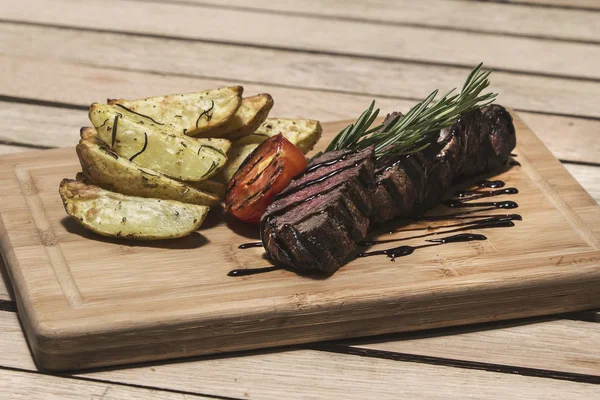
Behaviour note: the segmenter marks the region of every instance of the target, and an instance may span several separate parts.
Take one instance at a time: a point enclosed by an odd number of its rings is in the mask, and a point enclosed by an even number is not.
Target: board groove
[[[546,196],[552,202],[556,209],[562,213],[573,227],[575,231],[580,233],[581,237],[595,250],[600,249],[600,238],[589,227],[575,211],[571,208],[554,188],[550,185],[545,177],[536,169],[534,165],[529,159],[526,154],[526,150],[521,150],[521,156],[519,159],[522,166],[531,180]]]
[[[40,240],[53,271],[54,275],[60,286],[63,294],[71,307],[79,307],[84,301],[83,297],[72,275],[58,240],[52,228],[44,207],[41,200],[38,195],[38,190],[32,178],[30,171],[30,167],[26,167],[21,165],[13,168],[14,173],[18,182],[30,214],[36,227]]]

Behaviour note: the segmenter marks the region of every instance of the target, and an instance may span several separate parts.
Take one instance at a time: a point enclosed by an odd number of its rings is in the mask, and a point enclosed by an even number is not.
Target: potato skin
[[[75,180],[63,179],[59,187],[59,193],[62,199],[66,212],[84,227],[98,234],[109,237],[143,240],[174,239],[185,236],[197,230],[205,218],[209,210],[207,206],[188,204],[170,200],[152,199],[125,195],[108,191],[96,186],[89,185]]]
[[[224,124],[218,127],[202,132],[200,135],[188,134],[192,136],[213,137],[223,137],[231,140],[235,140],[247,136],[251,134],[267,119],[268,115],[274,104],[273,98],[268,94],[260,94],[252,97],[243,98],[241,105],[234,116]]]
[[[214,193],[209,193],[168,177],[158,172],[141,167],[130,161],[118,155],[108,148],[107,144],[98,139],[95,130],[89,130],[82,133],[82,137],[76,149],[84,175],[94,184],[106,189],[126,195],[169,200],[174,200],[186,203],[210,206],[217,205],[222,198]]]
[[[134,100],[118,99],[109,100],[109,105],[121,105],[132,111],[149,117],[170,129],[174,134],[181,135],[187,134],[194,136],[212,129],[224,124],[235,115],[242,102],[243,86],[232,86],[195,93],[166,95]]]

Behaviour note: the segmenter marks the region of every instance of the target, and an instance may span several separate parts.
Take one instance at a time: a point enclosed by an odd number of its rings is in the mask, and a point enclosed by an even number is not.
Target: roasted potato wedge
[[[197,93],[179,94],[151,97],[143,99],[133,100],[117,99],[109,100],[109,104],[113,105],[152,119],[159,124],[163,125],[174,133],[181,135],[186,134],[195,136],[224,124],[236,113],[242,101],[243,86],[232,86]]]
[[[319,122],[314,120],[298,119],[267,119],[256,132],[250,135],[233,142],[232,146],[228,154],[228,160],[225,166],[213,179],[226,185],[242,163],[264,140],[281,132],[288,140],[299,148],[305,154],[312,149],[321,136],[322,128]]]
[[[90,107],[89,118],[98,132],[99,138],[108,144],[111,150],[121,156],[143,167],[160,172],[175,179],[190,181],[199,181],[207,179],[214,175],[225,163],[227,159],[226,155],[231,145],[229,140],[207,138],[199,139],[171,134],[145,117],[136,115],[119,109],[114,106],[95,103]]]
[[[322,128],[319,121],[307,119],[295,119],[269,118],[254,132],[254,135],[265,135],[264,139],[275,135],[281,133],[291,142],[297,146],[304,154],[308,153],[314,146],[320,138],[322,133]]]
[[[218,195],[200,190],[194,187],[168,177],[158,172],[141,167],[110,150],[107,144],[99,139],[95,130],[90,128],[81,130],[82,138],[76,147],[76,151],[80,161],[84,175],[94,184],[106,189],[127,195],[180,201],[180,202],[210,206],[217,205],[221,199]]]
[[[209,211],[209,207],[169,200],[153,199],[123,195],[105,190],[97,186],[88,185],[74,180],[64,179],[60,184],[59,190],[66,212],[86,228],[103,236],[132,239],[147,240],[179,238],[187,235],[198,229]]]
[[[268,94],[261,94],[251,97],[243,98],[241,105],[234,116],[223,125],[197,135],[190,135],[199,137],[209,135],[212,137],[224,137],[228,139],[233,140],[249,135],[255,131],[267,118],[270,111],[274,104],[272,97]]]

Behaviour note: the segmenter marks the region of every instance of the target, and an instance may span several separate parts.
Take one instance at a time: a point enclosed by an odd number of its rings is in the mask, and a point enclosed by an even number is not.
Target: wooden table
[[[520,0],[510,1],[429,0],[300,1],[186,0],[163,2],[148,0],[68,1],[1,0],[0,9],[0,154],[75,145],[80,127],[87,124],[87,105],[111,97],[142,97],[146,95],[193,91],[231,84],[243,84],[246,94],[269,92],[277,101],[272,116],[308,117],[325,121],[354,118],[375,98],[383,111],[404,110],[435,88],[444,89],[460,85],[471,67],[481,61],[496,70],[491,78],[501,104],[513,107],[591,195],[600,201],[600,2],[593,0]],[[4,284],[0,285],[0,392],[4,398],[178,399],[182,398],[255,399],[335,398],[467,398],[490,399],[521,398],[593,398],[600,395],[600,315],[594,311],[544,318],[482,325],[215,357],[206,357],[72,374],[50,375],[36,370],[21,330],[8,279],[3,269]]]

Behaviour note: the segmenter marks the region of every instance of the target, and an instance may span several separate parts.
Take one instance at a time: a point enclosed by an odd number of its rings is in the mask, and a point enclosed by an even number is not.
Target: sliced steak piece
[[[372,205],[372,195],[374,176],[373,148],[360,151],[336,151],[323,154],[312,160],[303,174],[294,179],[288,187],[277,196],[275,200],[268,208],[261,221],[261,237],[268,255],[275,261],[292,267],[299,272],[318,272],[331,274],[344,264],[357,248],[356,242],[362,239],[367,233]]]
[[[492,105],[481,109],[477,109],[463,115],[452,127],[442,130],[434,143],[422,152],[406,156],[387,157],[377,160],[376,169],[376,187],[371,222],[380,223],[395,218],[404,218],[418,215],[439,203],[446,194],[451,184],[463,178],[477,175],[496,168],[506,161],[517,142],[511,115],[501,105]]]

